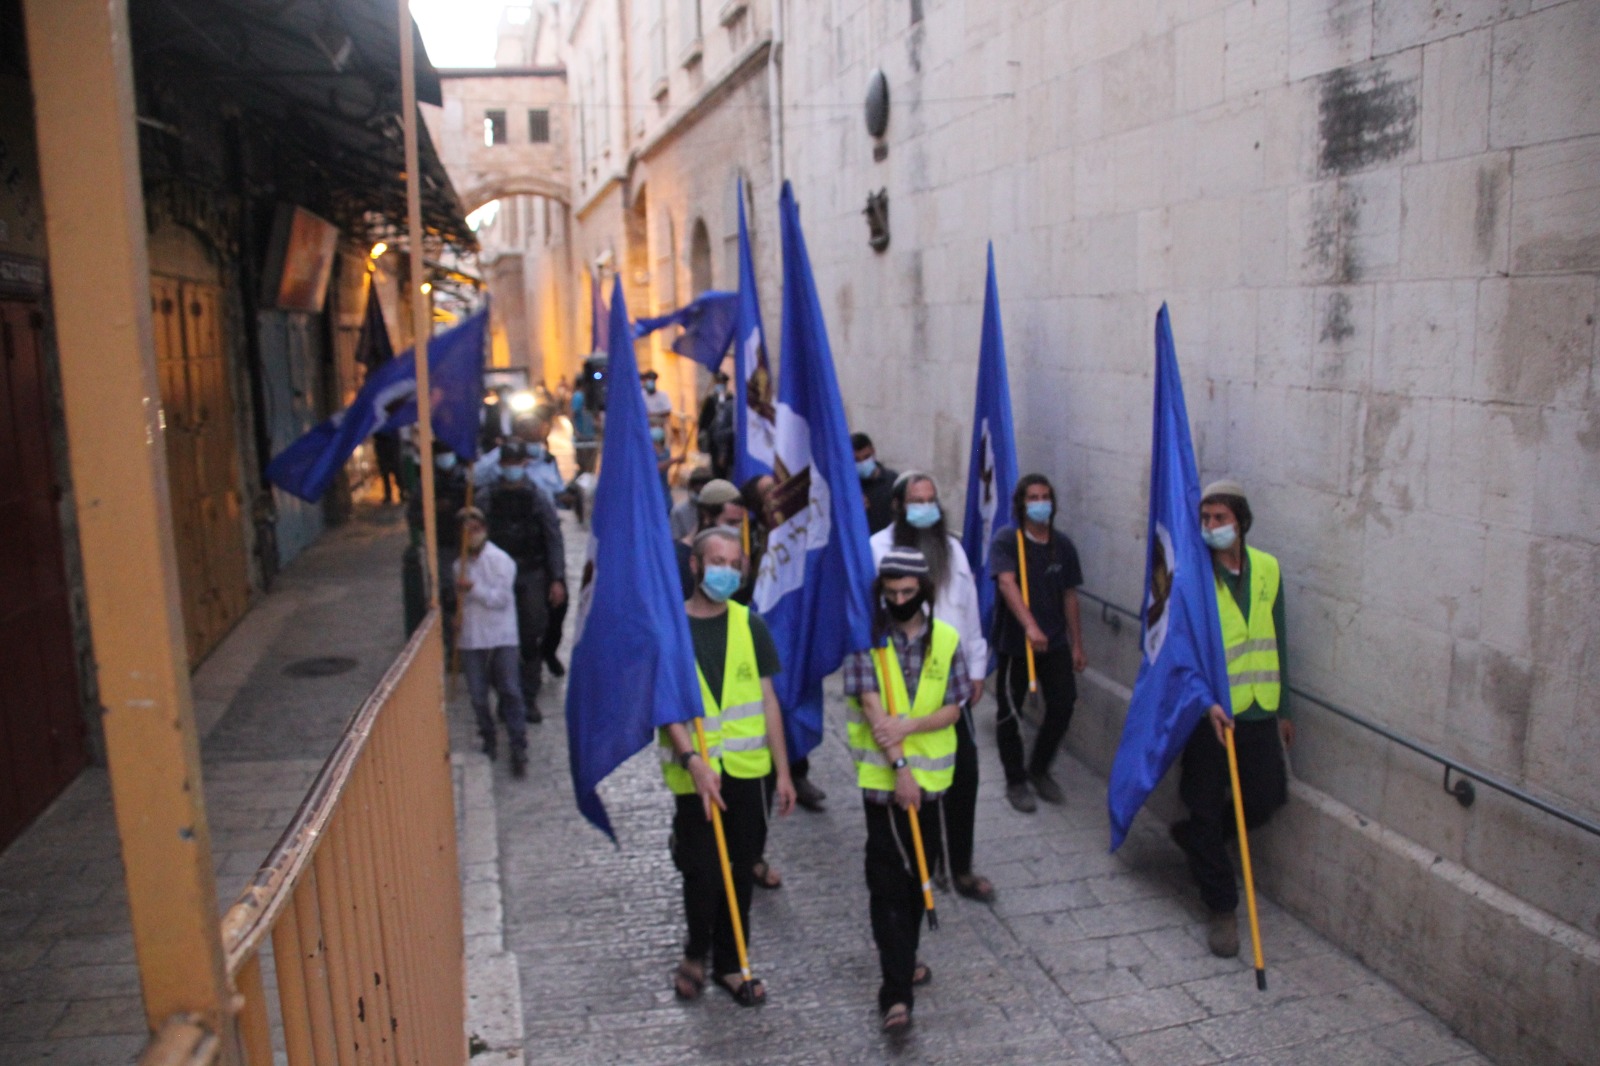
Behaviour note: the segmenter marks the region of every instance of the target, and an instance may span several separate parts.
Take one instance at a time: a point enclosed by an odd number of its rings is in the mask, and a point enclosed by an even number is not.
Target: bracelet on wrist
[[[699,752],[692,749],[681,753],[677,755],[676,759],[681,768],[685,770],[689,769],[690,760],[699,757]]]
[[[908,760],[903,756],[894,760],[891,765],[896,771],[907,768],[908,764]]]

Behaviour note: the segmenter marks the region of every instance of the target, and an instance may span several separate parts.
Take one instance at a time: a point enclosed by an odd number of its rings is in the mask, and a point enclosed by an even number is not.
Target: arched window
[[[696,296],[705,291],[714,287],[712,255],[708,229],[703,219],[696,219],[691,235],[690,264],[691,296]]]

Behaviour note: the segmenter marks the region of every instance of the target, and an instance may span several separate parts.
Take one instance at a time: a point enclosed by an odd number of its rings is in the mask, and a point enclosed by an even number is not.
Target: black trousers
[[[1216,738],[1208,719],[1202,719],[1192,734],[1181,757],[1180,796],[1191,817],[1173,828],[1175,838],[1182,846],[1206,907],[1215,913],[1234,912],[1239,901],[1233,864],[1226,845],[1237,833],[1234,810],[1228,794],[1231,786],[1226,750]],[[1277,719],[1236,720],[1234,732],[1246,826],[1250,830],[1265,824],[1287,800],[1287,775]]]
[[[719,976],[741,970],[712,823],[706,818],[699,795],[677,796],[670,848],[674,863],[683,876],[683,895],[687,929],[684,945],[684,957],[695,959],[711,956],[712,974]],[[721,780],[721,793],[728,810],[721,812],[740,917],[747,941],[750,935],[749,915],[753,881],[752,867],[760,855],[760,845],[765,829],[762,779],[736,779],[724,773]]]
[[[877,1001],[881,1012],[898,1003],[914,1006],[913,979],[924,907],[908,813],[894,804],[879,804],[864,799],[867,831],[865,874],[869,891],[871,925],[879,953],[882,980]],[[925,853],[930,866],[941,848],[939,801],[925,802],[921,805],[920,820]]]
[[[973,733],[972,710],[964,706],[955,726],[957,744],[953,783],[944,794],[942,801],[951,877],[959,879],[972,874],[976,811],[979,780],[979,762],[977,745]]]
[[[518,622],[519,649],[524,700],[531,704],[540,690],[542,679],[542,642],[549,615],[548,593],[549,579],[544,571],[535,569],[525,570],[519,565],[519,572],[514,584],[514,596]]]
[[[558,606],[549,608],[546,626],[541,642],[540,653],[542,658],[548,658],[556,655],[562,639],[565,620],[570,602],[570,596]]]
[[[1076,697],[1076,687],[1070,646],[1035,653],[1035,670],[1045,713],[1031,755],[1025,761],[1019,710],[1028,693],[1028,669],[1025,655],[999,657],[995,685],[997,704],[997,744],[1008,786],[1025,783],[1031,774],[1047,774],[1070,724]]]

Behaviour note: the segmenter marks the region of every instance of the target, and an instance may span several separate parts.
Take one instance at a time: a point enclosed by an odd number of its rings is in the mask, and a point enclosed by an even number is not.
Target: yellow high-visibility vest
[[[762,688],[747,607],[729,601],[726,646],[721,698],[714,697],[703,672],[696,668],[701,692],[709,764],[714,772],[745,779],[766,777],[773,767],[767,743]],[[664,729],[658,731],[658,751],[666,784],[675,795],[692,795],[695,791],[692,775],[677,763],[675,751]]]
[[[932,620],[932,638],[920,672],[915,701],[910,700],[898,657],[891,646],[885,656],[872,655],[882,705],[887,712],[889,704],[883,694],[892,693],[897,713],[914,717],[927,717],[944,706],[950,668],[960,639],[956,629],[940,620]],[[906,737],[902,746],[907,763],[920,787],[929,792],[945,792],[953,782],[956,747],[954,724],[935,731],[914,733]],[[858,699],[848,699],[847,738],[857,766],[859,788],[891,792],[895,786],[895,769],[876,742]],[[889,664],[886,678],[884,664]]]
[[[1249,581],[1249,615],[1248,622],[1221,576],[1215,576],[1216,592],[1231,689],[1232,709],[1236,715],[1255,705],[1268,712],[1277,712],[1281,702],[1281,683],[1278,641],[1273,618],[1273,607],[1279,594],[1281,575],[1278,559],[1266,552],[1246,546]]]

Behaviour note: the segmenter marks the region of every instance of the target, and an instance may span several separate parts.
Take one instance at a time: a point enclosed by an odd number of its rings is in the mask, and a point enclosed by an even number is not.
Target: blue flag
[[[1212,703],[1231,710],[1231,699],[1210,554],[1202,539],[1199,521],[1200,488],[1167,308],[1163,305],[1156,320],[1156,364],[1147,567],[1141,629],[1142,657],[1108,787],[1112,851],[1122,844],[1137,812],[1180,753]]]
[[[739,294],[716,290],[708,290],[683,307],[659,317],[636,320],[633,333],[636,339],[671,325],[681,326],[684,330],[670,345],[673,351],[714,371],[720,367],[734,336]]]
[[[785,181],[780,202],[784,276],[781,339],[783,355],[776,416],[774,523],[754,589],[753,605],[765,620],[779,654],[782,670],[772,679],[784,716],[790,758],[804,757],[822,739],[822,680],[840,667],[846,654],[869,647],[871,638],[873,568],[861,491],[823,319],[791,189]]]
[[[663,494],[641,389],[630,385],[609,393],[600,475],[592,511],[594,578],[570,662],[566,704],[570,764],[577,804],[585,817],[615,841],[610,821],[596,790],[603,778],[651,742],[653,729],[699,716],[702,710],[693,652]],[[633,383],[638,373],[627,312],[619,278],[614,288],[610,317],[610,365],[618,380]]]
[[[414,349],[409,349],[370,372],[358,395],[348,408],[310,430],[273,458],[266,470],[267,479],[282,489],[311,503],[320,499],[355,449],[373,432],[391,432],[416,423],[417,415]],[[483,391],[482,376],[488,311],[486,307],[428,342],[432,412],[431,422],[434,435],[464,459],[475,458]]]
[[[739,286],[736,310],[734,345],[735,358],[736,442],[733,471],[735,484],[742,485],[752,477],[774,473],[774,443],[776,428],[773,375],[765,341],[745,212],[745,187],[741,178],[738,187],[739,209]]]
[[[1010,393],[992,243],[988,247],[988,263],[963,531],[963,545],[976,583],[984,637],[991,637],[997,590],[988,570],[989,552],[998,530],[1011,522],[1010,501],[1018,476]]]

